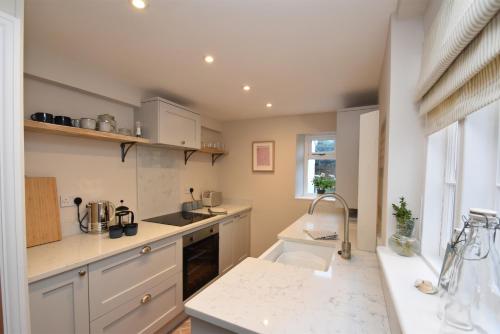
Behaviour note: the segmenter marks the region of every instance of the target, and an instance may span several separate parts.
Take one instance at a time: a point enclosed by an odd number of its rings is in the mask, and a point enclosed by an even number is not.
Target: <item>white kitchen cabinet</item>
[[[142,107],[135,115],[136,121],[140,121],[143,134],[144,137],[150,139],[152,143],[167,145],[173,147],[189,149],[201,149],[201,119],[200,115],[188,109],[167,100],[156,97],[142,102]]]
[[[234,218],[232,217],[221,222],[219,226],[219,275],[225,274],[229,270],[231,269],[234,264],[233,260],[234,234]]]
[[[48,334],[93,333],[154,333],[183,311],[182,291],[182,238],[178,235],[149,243],[89,264],[89,265],[29,284],[32,333]]]
[[[240,262],[249,256],[250,246],[250,213],[244,213],[239,215],[235,223],[235,227],[234,231],[235,235],[234,237],[235,241],[234,253],[233,256],[235,265]]]
[[[89,333],[89,301],[88,296],[89,286],[88,282],[87,265],[79,268],[54,276],[36,282],[29,285],[30,308],[31,322],[31,332],[35,334],[63,333],[67,334],[74,333]]]
[[[249,256],[250,244],[250,213],[246,212],[241,214],[230,217],[220,223],[219,230],[219,273],[220,275],[224,274],[237,264],[247,257]]]

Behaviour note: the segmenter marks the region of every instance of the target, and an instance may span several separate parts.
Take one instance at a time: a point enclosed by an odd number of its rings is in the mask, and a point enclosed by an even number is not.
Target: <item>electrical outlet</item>
[[[61,194],[60,199],[60,207],[63,208],[67,207],[71,207],[75,205],[74,200],[77,196],[62,196]]]

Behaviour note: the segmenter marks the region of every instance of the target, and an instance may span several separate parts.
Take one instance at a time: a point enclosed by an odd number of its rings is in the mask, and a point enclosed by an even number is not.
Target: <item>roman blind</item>
[[[426,132],[432,133],[464,117],[499,98],[500,97],[500,0],[443,0],[431,23],[425,32],[421,71],[415,99],[420,102],[420,114],[426,117]]]

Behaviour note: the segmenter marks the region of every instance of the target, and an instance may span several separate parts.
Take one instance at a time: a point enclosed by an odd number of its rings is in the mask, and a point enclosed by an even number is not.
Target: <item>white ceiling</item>
[[[25,0],[25,52],[35,56],[37,52],[50,52],[60,57],[67,57],[84,67],[91,67],[138,87],[150,95],[159,95],[191,107],[217,119],[224,120],[333,111],[340,108],[377,103],[377,89],[385,47],[390,15],[396,10],[397,0],[151,0],[147,10],[139,11],[131,7],[128,0]],[[206,53],[213,55],[216,61],[209,66],[202,61]],[[252,86],[250,93],[244,93],[241,88],[245,82]],[[264,107],[267,101],[274,103],[270,111]]]

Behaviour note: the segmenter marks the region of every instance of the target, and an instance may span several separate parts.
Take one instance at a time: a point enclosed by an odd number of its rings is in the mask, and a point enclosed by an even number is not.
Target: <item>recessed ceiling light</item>
[[[266,106],[267,108],[271,108],[273,106],[272,103],[267,103]]]
[[[147,0],[131,0],[131,3],[135,8],[140,9],[144,9],[147,5]]]
[[[245,85],[241,88],[245,91],[250,91],[251,87],[249,85]]]
[[[206,63],[210,64],[214,62],[214,57],[210,55],[206,55],[204,59]]]

